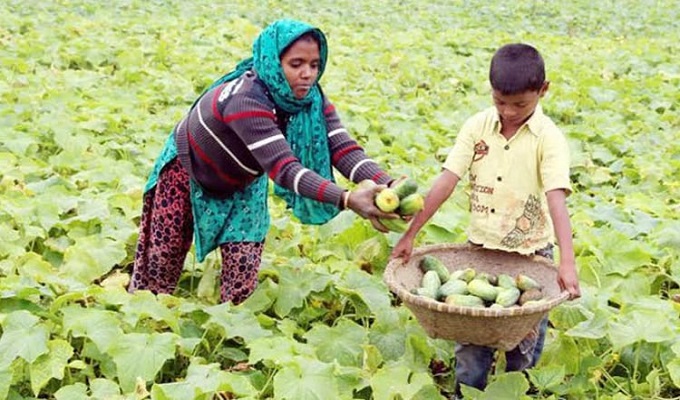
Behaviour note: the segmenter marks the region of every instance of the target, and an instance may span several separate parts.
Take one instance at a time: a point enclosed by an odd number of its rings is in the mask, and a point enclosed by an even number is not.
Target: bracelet
[[[344,191],[343,202],[343,210],[349,209],[348,208],[349,200],[351,192],[350,191],[346,191],[345,193]]]

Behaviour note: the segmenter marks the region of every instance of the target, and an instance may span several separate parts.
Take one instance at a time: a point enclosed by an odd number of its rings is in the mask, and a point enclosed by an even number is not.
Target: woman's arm
[[[351,137],[346,129],[343,125],[333,105],[324,96],[324,115],[326,120],[328,135],[329,147],[331,154],[333,166],[344,176],[349,180],[356,183],[369,179],[380,184],[387,184],[393,180],[374,160],[370,158],[356,140]]]

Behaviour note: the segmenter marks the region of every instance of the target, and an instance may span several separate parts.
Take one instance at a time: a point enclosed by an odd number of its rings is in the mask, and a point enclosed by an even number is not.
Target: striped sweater
[[[220,85],[205,93],[195,106],[175,128],[175,135],[180,162],[207,193],[220,198],[228,197],[233,193],[244,188],[258,177],[265,173],[279,185],[303,196],[340,207],[343,189],[303,166],[295,156],[285,138],[287,115],[276,107],[265,86],[254,71],[249,71],[236,80]],[[391,179],[374,161],[367,157],[363,149],[348,135],[331,103],[324,97],[323,111],[326,121],[329,147],[333,166],[352,182],[370,179],[378,183],[388,183]]]

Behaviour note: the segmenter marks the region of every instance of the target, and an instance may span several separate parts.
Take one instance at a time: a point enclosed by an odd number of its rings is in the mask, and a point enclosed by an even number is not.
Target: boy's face
[[[505,95],[494,89],[492,94],[493,100],[503,125],[507,127],[519,127],[532,115],[541,98],[544,96],[548,89],[549,83],[546,81],[539,91],[528,91],[517,94]]]

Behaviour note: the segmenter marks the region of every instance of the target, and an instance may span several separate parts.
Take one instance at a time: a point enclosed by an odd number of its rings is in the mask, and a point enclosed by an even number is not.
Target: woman
[[[275,193],[285,199],[288,206],[303,223],[323,225],[343,209],[350,209],[362,217],[369,219],[377,230],[386,231],[377,218],[395,218],[396,214],[386,214],[374,206],[373,197],[393,179],[368,158],[357,142],[349,137],[332,105],[322,92],[318,82],[326,67],[327,49],[325,36],[320,30],[301,22],[280,19],[263,30],[254,43],[252,58],[242,61],[235,70],[219,79],[197,99],[189,112],[176,126],[167,141],[146,186],[140,231],[130,290],[146,289],[156,293],[171,293],[176,286],[194,235],[197,259],[202,262],[209,252],[219,247],[222,255],[221,300],[240,304],[255,289],[264,241],[269,225],[267,202],[269,177],[276,183]],[[342,189],[333,182],[332,166],[353,182],[370,179],[381,185],[351,192]]]

